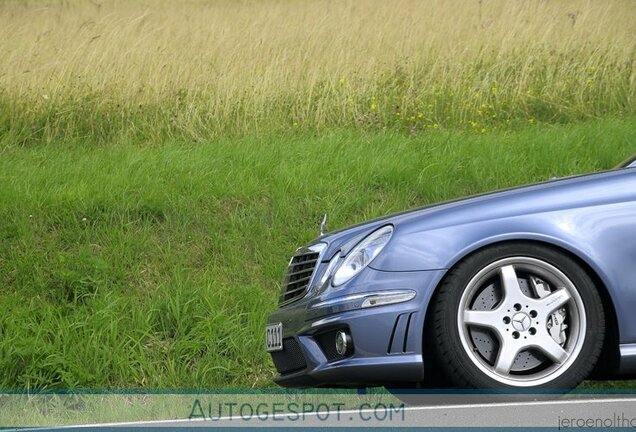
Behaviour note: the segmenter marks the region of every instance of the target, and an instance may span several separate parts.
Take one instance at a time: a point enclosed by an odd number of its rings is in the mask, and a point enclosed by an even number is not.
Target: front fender
[[[636,339],[636,319],[632,319],[632,311],[636,309],[636,248],[636,233],[633,229],[633,209],[628,205],[618,203],[574,209],[473,222],[428,230],[418,230],[417,223],[396,227],[394,236],[383,252],[370,265],[375,269],[386,271],[407,271],[449,269],[469,254],[483,247],[504,241],[525,240],[537,241],[564,249],[584,262],[593,270],[606,287],[617,316],[621,343],[633,343]]]

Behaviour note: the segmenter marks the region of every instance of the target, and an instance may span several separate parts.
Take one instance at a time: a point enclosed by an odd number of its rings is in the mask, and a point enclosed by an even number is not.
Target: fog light
[[[350,354],[352,348],[352,344],[351,337],[344,331],[337,331],[335,339],[335,344],[337,353],[341,356],[344,356]]]

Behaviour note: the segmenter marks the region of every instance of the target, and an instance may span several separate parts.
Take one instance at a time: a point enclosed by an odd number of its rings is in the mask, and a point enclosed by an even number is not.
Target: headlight
[[[332,280],[333,286],[338,286],[348,281],[365,268],[381,251],[391,238],[393,231],[393,226],[387,225],[375,231],[366,237],[351,250],[343,262],[336,271]]]

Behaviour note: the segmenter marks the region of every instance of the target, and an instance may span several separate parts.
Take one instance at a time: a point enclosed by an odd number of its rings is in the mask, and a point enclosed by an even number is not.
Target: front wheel
[[[550,248],[530,243],[511,243],[483,250],[468,257],[449,272],[432,305],[432,328],[429,332],[437,361],[443,367],[446,377],[459,387],[494,389],[518,389],[528,391],[535,389],[570,389],[579,384],[590,372],[598,359],[604,336],[604,317],[602,304],[594,283],[583,269],[571,258]]]

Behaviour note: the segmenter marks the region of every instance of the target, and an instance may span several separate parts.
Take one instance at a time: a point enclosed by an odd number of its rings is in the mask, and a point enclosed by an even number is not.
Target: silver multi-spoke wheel
[[[457,327],[462,347],[474,365],[486,375],[503,384],[516,387],[528,387],[539,386],[552,381],[569,369],[580,354],[586,335],[586,312],[582,298],[574,283],[559,269],[544,260],[523,256],[502,258],[486,266],[475,274],[466,286],[460,298],[457,313]]]

